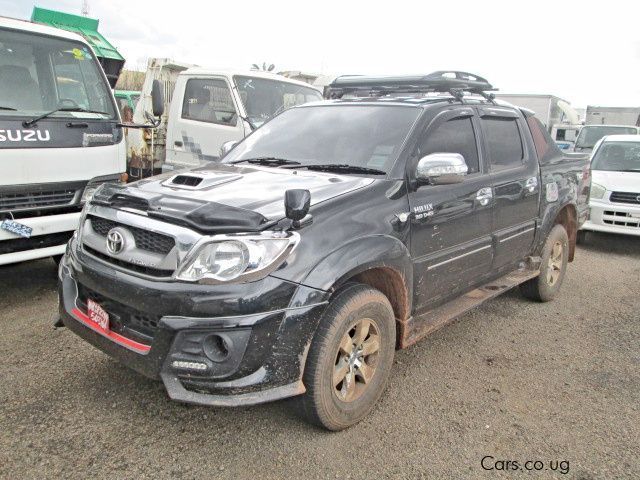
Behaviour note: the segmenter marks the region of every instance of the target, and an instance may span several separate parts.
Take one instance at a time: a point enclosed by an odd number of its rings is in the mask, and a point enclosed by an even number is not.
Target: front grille
[[[110,299],[80,284],[78,286],[78,293],[79,307],[86,313],[87,298],[93,300],[106,310],[109,315],[109,329],[128,338],[147,344],[151,343],[158,327],[158,323],[161,317],[157,315],[151,315],[137,310]]]
[[[640,204],[640,192],[612,192],[610,196],[610,202],[621,203],[636,204]]]
[[[0,210],[15,210],[61,206],[72,204],[76,194],[76,190],[72,189],[64,189],[62,190],[41,191],[24,193],[6,193],[0,194]]]
[[[603,221],[605,224],[619,226],[635,228],[640,228],[640,218],[633,217],[630,213],[610,210],[608,210],[603,212]]]
[[[104,261],[120,267],[127,270],[155,277],[171,277],[173,270],[167,270],[144,266],[132,263],[115,258],[102,253],[86,245],[83,245],[83,249],[90,254]]]
[[[36,249],[62,245],[66,244],[73,234],[73,231],[68,231],[66,232],[60,232],[27,238],[19,238],[8,240],[4,240],[0,241],[0,255],[10,253],[26,251]]]
[[[125,225],[118,222],[91,215],[87,217],[90,219],[93,230],[101,236],[106,237],[111,228],[120,227],[129,231],[134,237],[137,248],[151,252],[166,255],[170,252],[175,245],[175,241],[172,237],[154,232],[148,231],[141,228]]]
[[[80,212],[82,209],[82,204],[74,204],[60,207],[45,207],[34,209],[19,210],[0,212],[0,222],[4,219],[12,219],[17,220],[23,218],[31,218],[43,216],[63,215],[63,214]]]

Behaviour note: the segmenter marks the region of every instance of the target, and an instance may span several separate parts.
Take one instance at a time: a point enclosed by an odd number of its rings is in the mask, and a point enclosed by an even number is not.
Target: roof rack
[[[457,99],[461,100],[465,92],[478,94],[492,101],[494,96],[488,92],[497,90],[485,78],[467,72],[453,71],[437,71],[424,76],[407,76],[375,77],[356,75],[338,76],[328,87],[325,93],[325,98],[337,99],[341,98],[346,94],[359,94],[363,96],[378,96],[390,93],[417,93],[448,92]]]

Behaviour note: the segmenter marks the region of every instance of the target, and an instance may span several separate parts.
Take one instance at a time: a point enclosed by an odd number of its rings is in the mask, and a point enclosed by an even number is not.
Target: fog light
[[[190,370],[201,371],[206,371],[209,367],[204,363],[198,362],[184,361],[176,360],[171,363],[173,368],[178,369]]]
[[[230,351],[233,347],[233,343],[227,335],[221,334],[213,334],[206,336],[203,342],[203,349],[206,356],[214,362],[222,362],[228,358]]]

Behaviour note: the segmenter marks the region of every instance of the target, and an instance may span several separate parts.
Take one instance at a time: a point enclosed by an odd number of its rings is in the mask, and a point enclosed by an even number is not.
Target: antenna
[[[89,15],[89,1],[87,0],[83,0],[82,3],[82,8],[81,12],[84,17],[85,15],[85,17]]]

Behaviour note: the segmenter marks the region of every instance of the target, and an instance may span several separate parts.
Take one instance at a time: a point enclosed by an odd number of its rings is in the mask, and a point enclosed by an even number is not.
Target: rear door
[[[205,161],[217,160],[220,155],[220,147],[227,141],[238,141],[244,138],[245,134],[242,120],[237,116],[239,111],[226,77],[191,77],[187,79],[181,92],[175,91],[173,102],[178,102],[178,108],[172,108],[168,135],[167,150],[167,161],[172,164],[180,166],[188,166],[197,165]]]
[[[539,165],[525,134],[527,126],[520,114],[512,108],[484,106],[478,108],[484,143],[483,147],[489,168],[495,203],[492,215],[495,255],[493,265],[494,272],[510,270],[529,253],[534,238],[539,206]]]
[[[411,252],[414,263],[414,303],[416,314],[481,281],[483,277],[490,272],[492,261],[491,217],[492,205],[490,178],[483,166],[475,110],[470,107],[457,107],[443,112],[436,116],[421,134],[414,157],[416,161],[408,163],[410,177],[419,158],[431,153],[459,153],[465,158],[469,171],[462,183],[450,185],[422,185],[408,194],[411,211]]]

